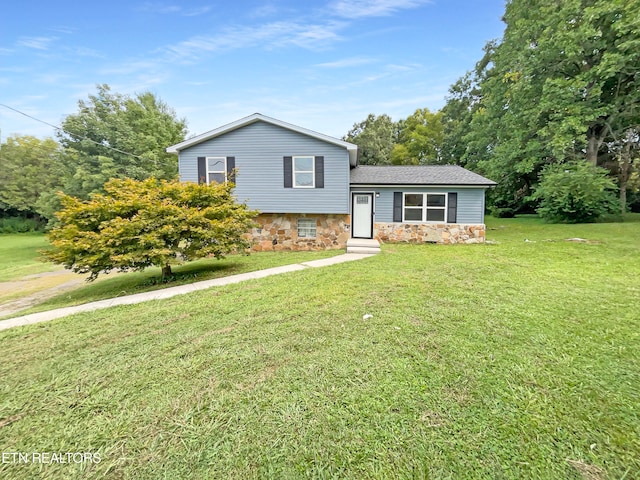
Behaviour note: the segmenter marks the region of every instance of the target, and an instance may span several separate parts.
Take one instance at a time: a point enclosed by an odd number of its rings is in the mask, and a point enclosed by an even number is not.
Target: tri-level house
[[[357,145],[256,113],[169,147],[167,152],[179,154],[180,180],[204,183],[234,181],[236,199],[261,212],[256,220],[259,226],[246,234],[253,240],[253,250],[304,250],[344,248],[355,251],[367,251],[381,242],[479,243],[485,239],[484,212],[486,190],[496,183],[458,166],[359,166]]]

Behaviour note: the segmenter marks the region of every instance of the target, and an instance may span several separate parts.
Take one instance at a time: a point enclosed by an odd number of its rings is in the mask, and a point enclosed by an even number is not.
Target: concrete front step
[[[380,253],[380,245],[378,241],[374,239],[364,239],[352,238],[347,241],[347,253],[351,253],[372,254]]]

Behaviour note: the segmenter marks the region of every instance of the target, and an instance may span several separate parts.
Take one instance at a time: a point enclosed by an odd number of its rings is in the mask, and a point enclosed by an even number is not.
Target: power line
[[[86,140],[100,146],[116,152],[137,158],[143,160],[150,160],[150,159],[118,149],[94,140],[82,135],[78,135],[68,132],[61,127],[54,125],[43,120],[39,119],[19,110],[4,104],[0,103],[0,106],[4,107],[15,112],[33,120],[41,123],[51,127],[58,131],[62,132],[69,135],[81,138],[82,140]],[[155,163],[158,163],[154,160],[151,160]]]

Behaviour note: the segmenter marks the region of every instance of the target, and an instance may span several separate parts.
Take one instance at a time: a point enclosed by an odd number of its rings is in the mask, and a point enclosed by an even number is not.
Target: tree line
[[[445,106],[437,112],[420,109],[406,119],[395,123],[386,115],[370,115],[351,130],[344,138],[361,146],[361,162],[371,164],[457,164],[492,178],[498,185],[489,195],[489,204],[497,214],[539,210],[544,215],[549,203],[561,202],[568,211],[584,208],[596,211],[627,210],[629,204],[640,209],[640,47],[640,0],[512,0],[507,3],[504,16],[505,30],[502,38],[486,43],[482,57],[472,69],[451,86]],[[567,214],[558,219],[582,221],[582,216]],[[619,200],[611,198],[615,191]]]
[[[245,235],[257,213],[234,199],[232,183],[212,184],[179,183],[178,178],[177,157],[166,153],[166,146],[184,141],[187,122],[176,117],[175,112],[149,92],[130,97],[112,92],[107,85],[99,85],[97,94],[79,102],[79,112],[65,118],[57,134],[58,141],[24,136],[9,137],[0,150],[0,207],[5,215],[20,215],[49,221],[50,248],[42,252],[44,257],[78,273],[87,274],[89,282],[114,269],[121,271],[142,270],[151,266],[161,267],[164,280],[172,277],[172,265],[204,257],[223,258],[227,253],[244,251],[251,246]]]
[[[347,132],[343,139],[358,144],[361,164],[382,165],[457,164],[491,178],[499,184],[489,192],[487,204],[496,216],[537,211],[553,221],[582,221],[597,218],[602,212],[640,207],[640,0],[509,0],[505,8],[503,37],[486,43],[483,54],[474,67],[451,86],[443,109],[435,112],[420,107],[406,118],[394,122],[388,114],[370,115]],[[28,215],[50,219],[60,206],[57,190],[84,200],[102,191],[109,178],[170,179],[177,176],[177,158],[164,152],[165,146],[181,142],[186,136],[186,121],[150,92],[131,97],[113,93],[107,85],[100,85],[96,94],[79,102],[78,112],[65,118],[55,140],[21,136],[10,137],[0,147],[0,213]]]
[[[98,85],[96,94],[78,102],[78,112],[66,117],[57,132],[57,140],[18,135],[9,137],[0,146],[0,213],[5,216],[18,215],[40,219],[44,222],[55,219],[54,213],[62,207],[58,191],[86,201],[94,194],[104,193],[104,185],[112,178],[142,180],[153,177],[167,180],[176,178],[178,172],[176,156],[165,152],[167,146],[184,140],[186,133],[186,120],[177,118],[174,111],[150,92],[129,96],[112,92],[108,85]]]

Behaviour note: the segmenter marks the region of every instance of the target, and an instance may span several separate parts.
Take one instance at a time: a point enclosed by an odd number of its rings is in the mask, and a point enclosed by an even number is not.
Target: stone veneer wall
[[[260,214],[255,220],[260,226],[253,229],[245,236],[253,242],[252,251],[312,250],[321,250],[346,248],[346,243],[350,236],[350,216],[338,214]],[[299,218],[316,219],[316,238],[298,238],[297,222]]]
[[[374,236],[378,241],[392,243],[396,242],[454,244],[461,243],[484,243],[485,239],[485,225],[481,224],[434,224],[428,223],[418,224],[396,223],[374,223]]]

